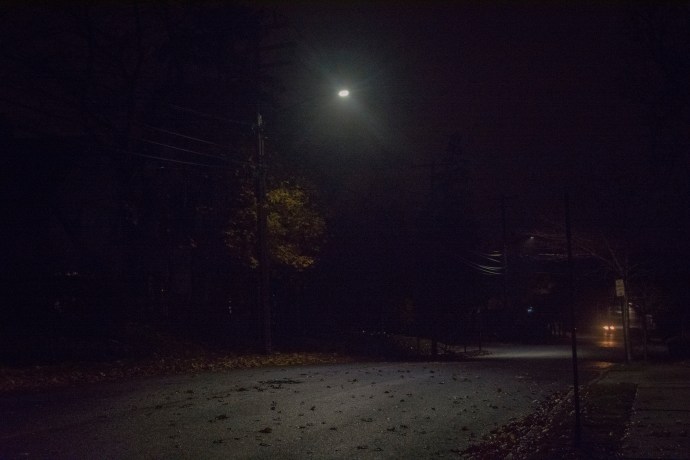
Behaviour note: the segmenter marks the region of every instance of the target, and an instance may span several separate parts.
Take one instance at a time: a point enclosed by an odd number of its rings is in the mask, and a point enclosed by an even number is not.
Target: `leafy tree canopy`
[[[272,265],[291,268],[300,271],[313,267],[317,260],[317,256],[323,244],[326,227],[325,220],[316,208],[307,192],[300,186],[284,182],[276,187],[269,189],[266,194],[268,209],[268,246]],[[226,243],[234,255],[240,258],[253,268],[258,267],[258,260],[256,256],[256,196],[249,187],[244,187],[240,198],[242,204],[233,215],[230,226],[226,233]]]

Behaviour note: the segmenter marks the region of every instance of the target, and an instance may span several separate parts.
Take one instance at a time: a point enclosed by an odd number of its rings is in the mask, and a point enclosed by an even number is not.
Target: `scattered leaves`
[[[77,362],[43,366],[17,367],[0,367],[0,393],[22,390],[28,390],[70,385],[80,383],[91,383],[163,375],[186,374],[202,372],[221,372],[231,369],[238,369],[264,367],[281,367],[301,365],[341,363],[352,362],[353,358],[331,353],[302,352],[267,355],[257,354],[221,354],[209,351],[199,351],[195,356],[190,356],[183,349],[172,356],[136,359],[97,363]],[[265,384],[280,385],[302,383],[291,379],[283,379]],[[247,388],[239,387],[235,391],[247,391]],[[193,394],[193,390],[187,390],[186,394]]]
[[[555,393],[542,402],[536,402],[535,412],[529,415],[492,431],[479,442],[460,452],[463,458],[555,458],[566,460],[581,458],[581,454],[575,450],[573,440],[573,421],[572,398],[560,393]],[[621,441],[634,399],[635,385],[629,384],[592,384],[581,394],[582,422],[582,439],[591,458],[615,458]],[[463,426],[461,431],[468,431],[467,427]],[[475,438],[474,433],[470,433],[470,438]]]

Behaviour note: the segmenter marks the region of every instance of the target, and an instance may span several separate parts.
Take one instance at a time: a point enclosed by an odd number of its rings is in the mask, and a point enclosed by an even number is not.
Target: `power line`
[[[193,154],[201,156],[215,159],[225,161],[228,159],[216,155],[199,152],[189,149],[174,146],[155,141],[149,139],[139,138],[140,141],[151,144],[175,150]]]
[[[229,163],[239,164],[242,165],[251,164],[251,162],[233,159],[222,156],[204,153],[189,149],[174,146],[160,142],[142,138],[133,140],[139,140],[156,145],[186,152],[198,155],[222,160]],[[183,134],[143,123],[138,123],[141,125],[152,130],[172,135],[220,148],[225,150],[229,150],[229,147],[210,141]],[[238,154],[235,150],[233,153]]]
[[[497,258],[502,256],[502,254],[498,252],[491,253],[491,254],[474,251],[467,251],[470,253],[476,256],[486,260],[500,264],[504,263],[503,262],[502,260]]]
[[[140,141],[151,144],[175,150],[215,159],[230,163],[242,165],[251,165],[254,163],[247,161],[237,160],[206,153],[198,152],[194,150],[178,147],[147,139],[139,138],[129,138],[136,141]]]
[[[169,104],[170,107],[177,110],[186,112],[194,114],[203,117],[241,126],[248,127],[252,128],[254,124],[241,121],[226,118],[202,112],[197,110],[184,107],[173,104]]]
[[[253,164],[248,161],[237,160],[206,153],[199,152],[194,150],[178,147],[147,139],[139,138],[130,138],[131,140],[140,141],[166,148],[185,152],[226,162],[245,166]],[[55,119],[67,121],[79,125],[80,121],[76,119],[50,112],[16,101],[2,97],[0,97],[0,101],[6,102],[43,115]],[[172,134],[174,134],[211,145],[222,147],[221,145],[199,139],[194,138],[158,128],[150,126],[144,124],[144,126]],[[218,167],[211,165],[204,165],[197,163],[178,160],[167,159],[163,157],[149,156],[150,158],[176,162],[185,164],[201,166]],[[142,156],[146,156],[143,154],[139,154],[135,152],[123,151],[124,152]],[[28,126],[28,123],[21,123],[25,126]]]
[[[217,165],[213,165],[173,159],[169,158],[152,155],[145,154],[128,150],[120,149],[113,149],[119,152],[156,160],[195,166],[212,168],[225,169],[224,166]]]
[[[141,125],[150,129],[156,131],[180,137],[209,145],[215,146],[221,148],[225,148],[225,146],[206,140],[197,138],[187,135],[161,128],[146,124],[147,123],[141,123]]]
[[[501,267],[496,267],[485,265],[479,264],[468,260],[460,256],[457,257],[461,260],[460,261],[479,272],[486,275],[499,276],[503,275],[502,270],[504,269]]]

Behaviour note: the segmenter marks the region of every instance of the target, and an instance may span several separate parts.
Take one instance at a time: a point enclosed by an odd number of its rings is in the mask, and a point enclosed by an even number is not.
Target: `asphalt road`
[[[410,363],[376,363],[259,369],[154,378],[116,383],[97,384],[0,397],[0,459],[27,458],[73,459],[78,458],[269,458],[273,459],[310,458],[451,458],[492,429],[530,413],[537,403],[552,393],[572,386],[572,366],[569,346],[494,346],[490,356],[468,362]],[[597,375],[608,362],[621,358],[619,347],[602,348],[593,345],[580,347],[581,384]]]

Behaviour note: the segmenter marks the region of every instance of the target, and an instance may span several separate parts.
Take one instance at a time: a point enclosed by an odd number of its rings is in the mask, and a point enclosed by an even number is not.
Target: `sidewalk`
[[[690,459],[690,361],[673,363],[637,363],[615,366],[607,372],[601,383],[633,383],[637,385],[637,391],[628,428],[620,452],[621,458],[632,459]]]

